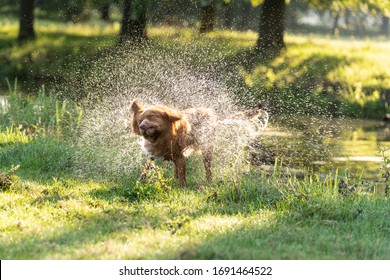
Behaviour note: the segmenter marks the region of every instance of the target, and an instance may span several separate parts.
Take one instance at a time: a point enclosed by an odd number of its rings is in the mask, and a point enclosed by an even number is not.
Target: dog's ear
[[[141,114],[143,110],[143,106],[136,100],[132,102],[131,109],[132,113],[133,111],[132,122],[132,131],[136,134],[141,135],[138,125],[139,120],[138,120],[140,112]]]
[[[131,108],[132,112],[137,113],[141,112],[142,110],[143,112],[143,107],[141,103],[140,105],[140,102],[136,100],[132,102]]]
[[[179,120],[183,117],[182,116],[181,114],[174,111],[166,111],[165,113],[167,118],[170,122],[174,122]]]

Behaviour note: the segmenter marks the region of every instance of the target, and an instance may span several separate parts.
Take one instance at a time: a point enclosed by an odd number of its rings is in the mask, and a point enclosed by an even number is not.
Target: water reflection
[[[283,160],[284,164],[289,167],[310,169],[317,171],[325,172],[338,168],[341,172],[347,170],[352,174],[359,174],[363,179],[372,180],[379,180],[379,176],[380,166],[382,162],[378,147],[386,148],[390,148],[390,124],[380,121],[317,117],[293,117],[281,117],[275,118],[271,121],[269,129],[263,134],[263,142],[266,147],[272,151],[274,155]]]
[[[0,112],[5,111],[6,105],[6,97],[1,95],[0,96]]]

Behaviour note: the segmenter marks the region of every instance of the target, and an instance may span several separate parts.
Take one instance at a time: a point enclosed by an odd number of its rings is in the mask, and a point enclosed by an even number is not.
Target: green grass
[[[387,219],[390,209],[387,198],[361,192],[348,197],[340,196],[334,186],[334,175],[324,178],[309,176],[302,180],[286,177],[276,172],[271,176],[266,176],[260,172],[254,171],[250,174],[207,187],[181,189],[175,184],[168,184],[169,188],[163,191],[155,185],[148,184],[149,192],[143,196],[134,196],[137,184],[134,179],[120,182],[94,180],[94,178],[82,179],[73,176],[63,152],[69,147],[49,139],[34,139],[29,142],[29,146],[13,145],[12,150],[1,148],[2,163],[5,158],[9,169],[11,163],[21,164],[10,188],[0,194],[1,221],[0,226],[0,258],[5,259],[230,259],[389,259],[389,235],[390,225]]]
[[[387,197],[369,192],[364,187],[347,196],[339,194],[338,187],[341,178],[349,185],[357,184],[358,178],[349,178],[336,172],[323,175],[308,172],[300,179],[281,168],[278,162],[270,173],[253,168],[240,174],[228,174],[209,185],[205,185],[200,181],[195,158],[190,159],[189,188],[180,188],[164,165],[157,168],[147,181],[141,183],[136,180],[139,171],[135,170],[126,177],[119,178],[107,176],[78,176],[74,171],[78,167],[73,159],[78,147],[71,141],[78,128],[66,129],[70,122],[51,122],[49,117],[37,125],[45,128],[40,134],[26,134],[26,130],[37,119],[26,110],[20,110],[26,103],[20,98],[8,112],[9,117],[27,114],[23,119],[27,126],[20,126],[17,118],[8,118],[8,126],[1,128],[0,135],[0,210],[0,259],[386,259],[390,257],[389,223],[390,205]],[[53,109],[60,101],[48,94],[36,100],[29,99],[27,103],[52,104],[44,108],[54,117],[57,113]],[[69,118],[79,118],[75,109]],[[57,130],[59,125],[61,133],[49,133]]]
[[[12,130],[16,129],[17,134],[22,129],[26,135],[39,135],[39,134],[63,136],[78,129],[82,116],[82,109],[74,102],[67,100],[60,100],[52,97],[45,90],[44,85],[40,88],[37,95],[30,96],[20,93],[17,89],[17,79],[13,85],[8,83],[10,93],[7,99],[7,108],[0,107],[0,126],[12,131],[8,135],[13,135]]]
[[[194,28],[150,27],[148,31],[151,43],[155,48],[174,53],[181,58],[185,52],[188,62],[198,66],[210,66],[234,86],[243,85],[237,93],[247,98],[247,94],[258,100],[266,100],[274,114],[283,114],[291,112],[297,112],[305,114],[322,114],[345,115],[357,117],[381,118],[387,110],[382,97],[390,94],[390,61],[387,54],[390,50],[390,42],[378,41],[316,37],[307,37],[287,34],[286,38],[287,48],[283,54],[275,59],[253,55],[253,49],[258,35],[254,32],[216,31],[206,35],[200,35]],[[0,77],[7,78],[12,81],[16,78],[27,88],[36,87],[43,83],[49,85],[72,84],[83,73],[87,72],[89,63],[105,55],[116,44],[120,26],[119,22],[104,23],[99,21],[86,23],[70,24],[45,20],[37,20],[36,28],[38,36],[35,41],[17,44],[17,21],[13,18],[6,18],[0,23]]]
[[[75,142],[84,112],[75,102],[63,99],[40,86],[29,95],[20,94],[17,86],[4,84],[9,88],[9,107],[0,113],[0,259],[390,259],[390,205],[383,193],[374,193],[377,183],[361,186],[358,178],[349,177],[336,171],[324,174],[317,174],[307,171],[302,179],[292,175],[277,164],[270,173],[254,168],[243,172],[225,174],[208,186],[201,180],[200,161],[196,157],[190,159],[188,178],[190,188],[180,188],[173,178],[171,167],[162,164],[145,182],[137,182],[138,167],[121,177],[90,173],[80,175],[75,157],[79,150]],[[360,111],[371,117],[380,104],[377,95],[365,94],[372,89],[380,92],[388,87],[389,70],[386,55],[390,44],[359,41],[352,44],[341,40],[287,36],[287,51],[280,57],[271,61],[249,55],[256,39],[255,33],[217,32],[201,37],[194,29],[150,28],[149,33],[153,44],[162,50],[187,54],[195,65],[214,65],[222,74],[234,73],[232,82],[245,84],[247,92],[261,99],[267,96],[274,108],[288,109],[287,102],[298,101],[289,108],[295,110],[309,101],[324,107],[322,111],[332,110],[327,104],[346,104],[339,113]],[[16,76],[20,84],[27,81],[35,83],[72,81],[78,73],[79,66],[115,43],[119,24],[103,25],[84,24],[70,25],[40,21],[37,25],[38,37],[36,41],[19,45],[15,40],[17,29],[14,19],[0,26],[0,76],[13,81]],[[337,191],[341,178],[350,186],[358,184],[358,190],[350,195],[344,196]],[[309,113],[311,105],[301,110]],[[321,91],[324,87],[328,88],[326,94]]]

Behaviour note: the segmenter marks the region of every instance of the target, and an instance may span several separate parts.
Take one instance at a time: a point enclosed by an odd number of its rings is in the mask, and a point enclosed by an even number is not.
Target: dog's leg
[[[209,183],[211,183],[212,179],[211,165],[212,159],[212,155],[213,149],[211,148],[209,148],[203,152],[203,161],[205,169],[206,174],[206,178]]]
[[[185,158],[186,157],[182,156],[174,159],[175,170],[175,174],[178,180],[181,187],[187,187],[186,176],[186,163]]]

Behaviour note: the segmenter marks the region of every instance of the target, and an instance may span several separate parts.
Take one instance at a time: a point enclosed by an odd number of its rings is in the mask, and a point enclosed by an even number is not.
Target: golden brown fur
[[[214,136],[217,120],[213,113],[209,110],[201,108],[184,110],[179,112],[173,109],[163,106],[155,106],[144,109],[140,102],[134,101],[131,107],[133,113],[132,124],[132,129],[134,133],[141,135],[144,139],[143,146],[147,155],[151,157],[161,157],[165,160],[169,160],[174,162],[175,170],[175,174],[181,186],[186,186],[186,165],[185,158],[192,149],[202,153],[206,173],[206,177],[209,183],[212,179],[211,167]]]

